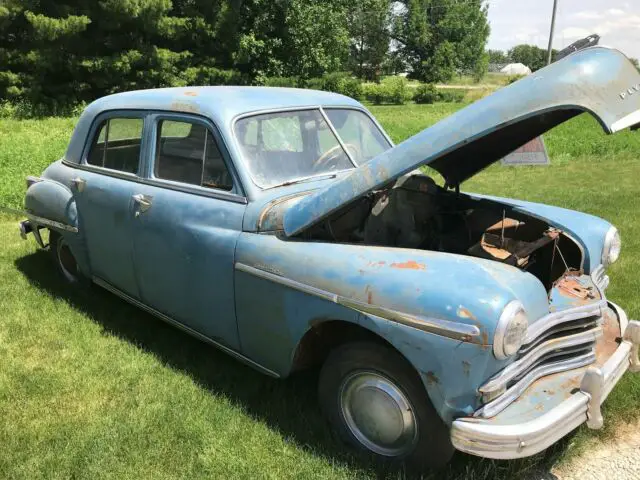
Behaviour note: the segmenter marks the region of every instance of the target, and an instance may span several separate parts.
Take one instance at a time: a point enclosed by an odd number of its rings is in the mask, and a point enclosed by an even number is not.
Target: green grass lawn
[[[78,292],[60,282],[45,252],[37,251],[32,240],[24,243],[17,235],[16,218],[0,215],[0,478],[212,478],[260,477],[283,478],[402,478],[410,474],[351,454],[332,440],[315,401],[316,372],[305,373],[285,381],[272,380],[151,317],[97,287]],[[621,260],[611,269],[610,298],[624,306],[631,317],[640,317],[640,221],[637,216],[640,205],[640,132],[606,137],[592,119],[582,116],[554,130],[545,137],[553,165],[546,167],[492,167],[463,186],[465,190],[519,197],[586,211],[607,218],[619,227],[624,241]],[[37,173],[63,154],[75,119],[0,120],[0,205],[20,207],[24,191],[24,176]],[[583,427],[578,433],[538,456],[523,461],[497,462],[457,454],[449,470],[439,474],[424,473],[424,478],[483,479],[522,477],[576,451],[592,433]],[[460,105],[440,104],[429,106],[375,107],[371,108],[397,143],[453,111]],[[607,400],[605,411],[606,428],[600,435],[612,434],[616,421],[629,421],[640,414],[640,378],[627,375]]]

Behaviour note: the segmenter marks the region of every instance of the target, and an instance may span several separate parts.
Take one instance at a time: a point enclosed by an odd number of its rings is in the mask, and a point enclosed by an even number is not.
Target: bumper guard
[[[604,424],[600,406],[626,371],[640,372],[640,360],[638,356],[640,344],[640,321],[628,321],[623,310],[615,305],[624,334],[619,346],[611,357],[600,367],[593,366],[588,368],[582,379],[579,390],[552,409],[533,420],[522,423],[512,423],[500,424],[494,419],[484,419],[465,417],[454,421],[451,430],[451,441],[458,450],[471,454],[494,459],[514,459],[533,455],[547,448],[585,422],[589,428],[598,429]]]

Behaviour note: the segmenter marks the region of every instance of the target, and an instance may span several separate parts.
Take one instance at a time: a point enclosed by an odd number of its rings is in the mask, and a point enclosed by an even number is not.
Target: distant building
[[[490,63],[488,66],[488,71],[492,73],[500,73],[501,70],[509,64],[505,63]]]
[[[531,69],[525,65],[521,63],[513,63],[507,65],[500,70],[500,74],[501,73],[508,75],[528,75],[532,73]]]

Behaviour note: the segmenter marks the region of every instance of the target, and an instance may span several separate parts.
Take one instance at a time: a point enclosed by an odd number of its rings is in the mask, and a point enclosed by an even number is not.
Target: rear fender
[[[78,219],[76,203],[72,192],[67,186],[55,181],[45,179],[31,184],[27,190],[25,198],[25,207],[27,212],[39,217],[77,229],[78,227]]]
[[[49,179],[43,179],[39,181],[31,183],[26,192],[25,203],[26,214],[29,218],[35,231],[38,227],[45,227],[62,235],[65,239],[75,257],[81,272],[88,277],[90,273],[90,266],[83,235],[79,227],[77,207],[73,193],[65,184]]]

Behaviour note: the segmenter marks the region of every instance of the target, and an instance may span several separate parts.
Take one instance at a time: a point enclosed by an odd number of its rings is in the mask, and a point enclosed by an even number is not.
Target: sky
[[[579,39],[595,33],[601,36],[600,45],[614,47],[631,57],[640,58],[640,0],[558,0],[558,6],[553,47],[559,50]],[[489,21],[492,28],[487,48],[494,49],[507,50],[517,44],[526,43],[537,45],[546,49],[548,44],[553,0],[489,0]]]

